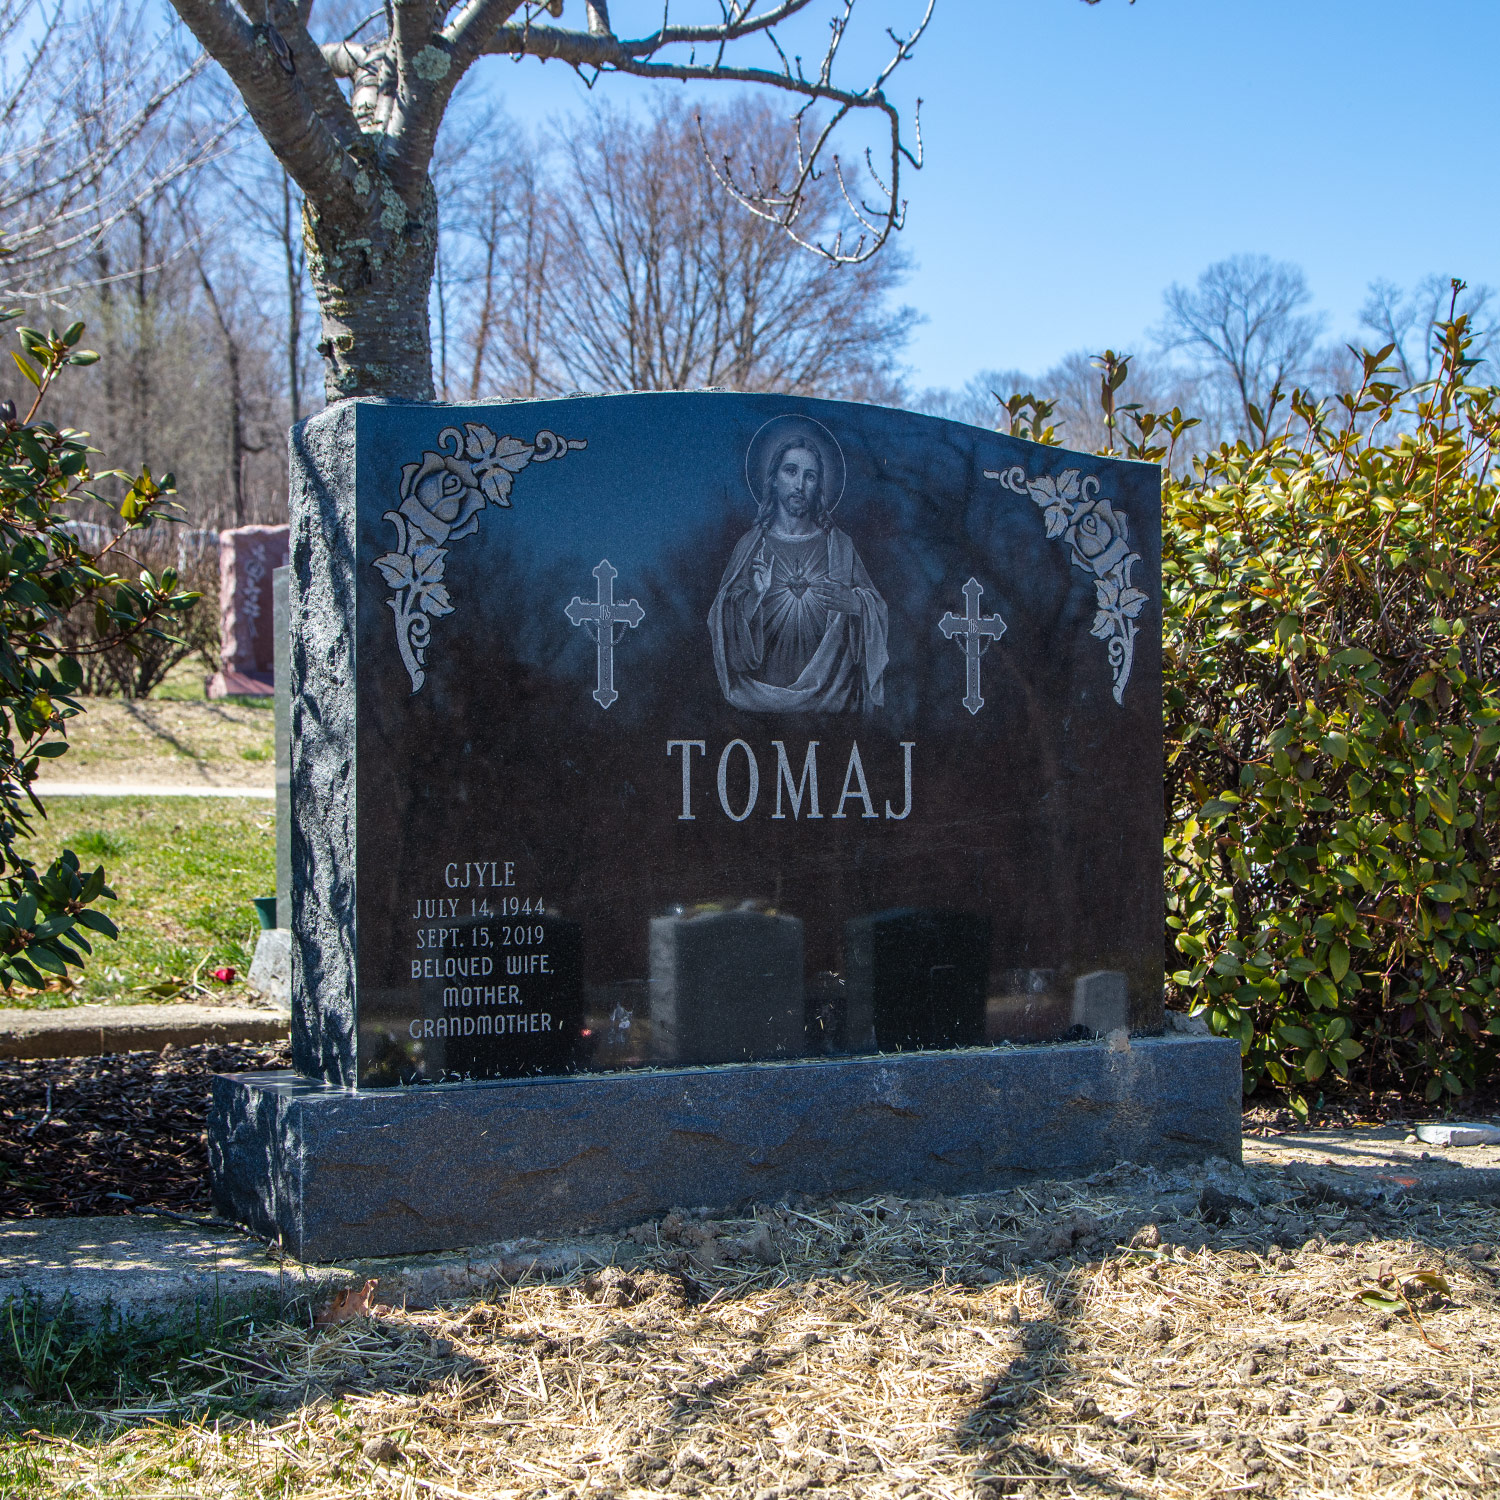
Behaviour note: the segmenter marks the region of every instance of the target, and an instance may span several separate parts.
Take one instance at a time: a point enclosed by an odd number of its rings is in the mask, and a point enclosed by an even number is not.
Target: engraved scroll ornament
[[[1127,518],[1098,494],[1100,480],[1092,475],[1081,478],[1078,470],[1067,470],[1058,475],[1029,479],[1020,465],[1002,471],[984,470],[984,475],[1017,494],[1028,496],[1043,512],[1047,538],[1063,540],[1069,547],[1073,564],[1091,575],[1095,583],[1097,611],[1090,634],[1106,643],[1113,677],[1113,698],[1120,704],[1131,671],[1138,616],[1149,597],[1131,584],[1131,571],[1141,556],[1130,550]]]
[[[543,463],[587,446],[586,441],[565,439],[549,431],[541,430],[530,444],[509,436],[498,437],[484,425],[465,423],[462,430],[453,426],[439,433],[436,449],[424,452],[420,462],[403,465],[399,509],[384,513],[398,533],[395,550],[376,559],[374,565],[394,593],[387,602],[395,617],[398,646],[415,694],[422,688],[432,619],[454,612],[443,577],[450,543],[476,532],[486,504],[509,508],[514,476],[531,463]]]

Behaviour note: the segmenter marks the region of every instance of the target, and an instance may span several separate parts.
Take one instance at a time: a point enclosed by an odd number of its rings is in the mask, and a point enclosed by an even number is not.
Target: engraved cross
[[[573,626],[582,625],[597,646],[597,687],[592,695],[602,708],[608,710],[618,697],[614,684],[614,648],[623,637],[624,629],[638,626],[644,617],[644,611],[636,599],[618,604],[614,598],[613,586],[620,573],[605,558],[591,571],[597,582],[596,601],[586,602],[576,595],[564,611]]]
[[[962,701],[972,716],[977,713],[985,701],[980,692],[980,658],[990,641],[1000,639],[1007,627],[1000,615],[980,616],[980,599],[985,589],[972,576],[961,589],[966,601],[966,612],[962,617],[948,611],[938,626],[947,639],[961,638],[966,661],[966,695]]]

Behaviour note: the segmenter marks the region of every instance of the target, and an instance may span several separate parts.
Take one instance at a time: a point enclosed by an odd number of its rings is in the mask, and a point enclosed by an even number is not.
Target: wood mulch
[[[0,1059],[0,1217],[63,1217],[128,1213],[139,1207],[205,1212],[210,1206],[204,1121],[212,1075],[286,1067],[291,1064],[285,1046],[205,1045],[97,1057],[46,1059]]]

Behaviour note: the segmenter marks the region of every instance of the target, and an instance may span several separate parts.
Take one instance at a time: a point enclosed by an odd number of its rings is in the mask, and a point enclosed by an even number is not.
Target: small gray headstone
[[[291,707],[289,565],[274,569],[272,576],[274,628],[274,711],[277,927],[287,929],[292,926],[291,825],[290,785],[291,781]]]
[[[1127,975],[1120,971],[1095,971],[1078,976],[1074,985],[1073,1024],[1100,1035],[1130,1026],[1130,1003]]]
[[[657,1061],[700,1062],[728,1056],[740,1061],[799,1055],[804,1050],[803,923],[799,918],[750,910],[735,910],[653,918],[650,924],[651,1020],[654,1056]]]
[[[290,930],[284,926],[260,931],[247,982],[249,986],[286,1009],[290,1009],[291,963]]]

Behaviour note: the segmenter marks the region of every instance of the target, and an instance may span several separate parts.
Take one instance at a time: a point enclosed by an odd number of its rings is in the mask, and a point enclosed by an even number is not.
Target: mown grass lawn
[[[203,997],[233,999],[250,965],[258,924],[252,900],[275,892],[273,804],[263,799],[187,797],[59,797],[51,799],[28,852],[40,867],[70,847],[86,870],[102,864],[118,900],[101,904],[121,930],[119,941],[97,938],[92,961],[75,984],[38,993],[14,990],[0,1005],[48,1007],[93,1003],[157,1003]],[[239,976],[231,988],[213,982],[212,969],[232,966]]]

